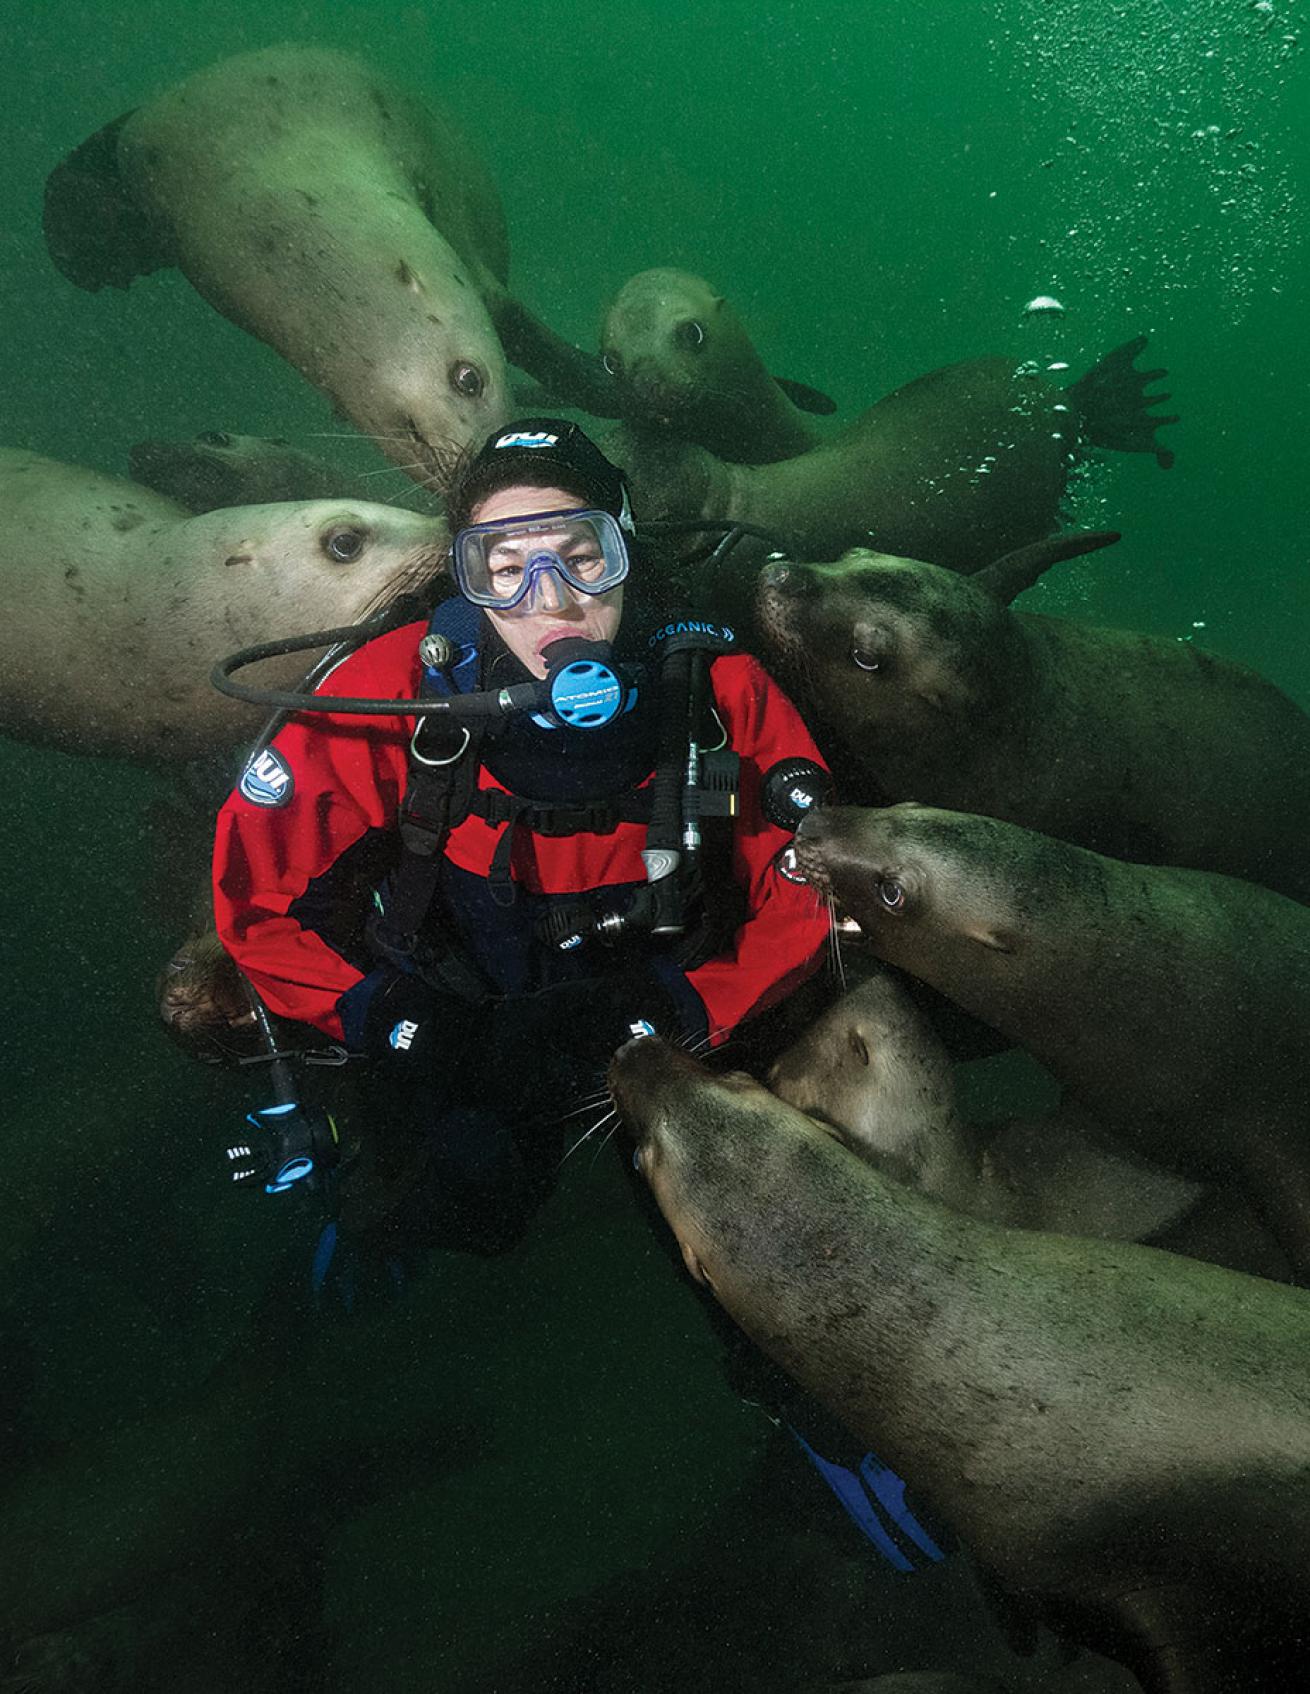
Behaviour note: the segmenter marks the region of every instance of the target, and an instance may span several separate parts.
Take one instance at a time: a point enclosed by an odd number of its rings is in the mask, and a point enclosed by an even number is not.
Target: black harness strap
[[[476,789],[472,796],[469,811],[495,827],[503,823],[523,823],[534,833],[546,836],[564,836],[581,833],[609,834],[622,822],[648,822],[651,814],[651,795],[648,787],[619,796],[570,804],[550,804],[525,800],[499,789]]]
[[[419,940],[426,924],[430,934],[441,908],[436,896],[442,865],[442,849],[451,829],[467,816],[477,780],[484,729],[480,723],[464,727],[455,748],[440,756],[423,752],[420,745],[425,726],[421,723],[411,742],[408,786],[397,817],[404,852],[390,886],[388,903],[369,923],[369,937],[376,950],[391,962],[416,971],[431,984],[477,1004],[489,997],[491,987],[443,927],[428,941]]]

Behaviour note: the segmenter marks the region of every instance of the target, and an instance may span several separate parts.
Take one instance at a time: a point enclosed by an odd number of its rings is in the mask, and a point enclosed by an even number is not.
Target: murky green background
[[[45,4],[4,18],[5,146],[0,176],[1,439],[121,473],[134,440],[218,428],[281,434],[356,466],[370,461],[301,379],[168,272],[93,298],[68,286],[44,258],[39,209],[46,172],[91,131],[212,58],[290,38],[355,49],[449,103],[493,165],[507,206],[517,289],[556,327],[591,347],[602,306],[628,274],[656,264],[701,271],[732,298],[775,370],[827,389],[849,416],[925,369],[985,353],[1089,360],[1144,330],[1182,413],[1174,471],[1120,458],[1098,464],[1079,482],[1075,520],[1123,528],[1126,541],[1034,591],[1035,605],[1173,635],[1254,664],[1310,704],[1310,530],[1305,423],[1310,382],[1305,194],[1310,151],[1300,0],[818,0],[818,4],[452,0],[447,4]],[[170,1576],[124,1627],[150,1637],[135,1687],[517,1688],[489,1667],[541,1642],[563,1603],[617,1577],[639,1641],[642,1598],[746,1475],[768,1428],[722,1386],[699,1309],[652,1244],[609,1160],[579,1164],[523,1255],[497,1266],[443,1262],[400,1304],[318,1335],[292,1396],[213,1377],[269,1289],[301,1287],[312,1225],[223,1192],[216,1151],[249,1099],[243,1083],[190,1068],[155,1031],[151,982],[178,937],[176,871],[152,855],[148,822],[166,787],[127,768],[0,744],[0,914],[6,962],[0,1334],[11,1502],[0,1514],[85,1515],[89,1566],[131,1574],[139,1544],[110,1547],[104,1517],[134,1497],[148,1519],[162,1474],[184,1479],[166,1535]],[[944,1638],[922,1591],[884,1582],[873,1612],[888,1658],[931,1663]],[[769,1556],[792,1640],[825,1635],[823,1604],[804,1592],[813,1557],[781,1538]],[[640,1649],[642,1669],[596,1687],[691,1688],[672,1619]],[[750,1618],[752,1553],[734,1542],[718,1562],[726,1616]],[[750,1655],[725,1623],[703,1686],[739,1687]],[[1049,291],[1068,308],[1060,321],[1024,322],[1022,303]],[[591,1688],[583,1656],[548,1686]],[[169,1606],[196,1619],[184,1652]],[[261,1648],[241,1663],[234,1619]]]

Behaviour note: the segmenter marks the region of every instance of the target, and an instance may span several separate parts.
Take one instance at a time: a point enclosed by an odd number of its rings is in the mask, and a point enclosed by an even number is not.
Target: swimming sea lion
[[[1263,887],[1211,873],[1122,862],[997,820],[906,803],[884,809],[828,808],[806,817],[794,841],[798,868],[818,886],[831,891],[860,924],[880,957],[918,977],[1031,1053],[1064,1088],[1060,1113],[1081,1132],[1197,1181],[1240,1184],[1301,1279],[1310,1278],[1310,1052],[1303,1035],[1310,1018],[1310,910]]]
[[[194,517],[172,501],[118,479],[20,451],[0,450],[0,512],[9,541],[2,570],[6,617],[0,643],[0,733],[78,753],[174,763],[226,750],[258,729],[266,712],[217,695],[208,678],[214,661],[248,644],[359,621],[404,588],[421,587],[441,570],[447,531],[439,520],[387,506],[341,501],[232,508]],[[265,666],[253,674],[270,686],[292,686],[313,659],[311,653]]]
[[[507,291],[508,245],[501,202],[490,174],[449,119],[396,87],[362,61],[324,48],[286,45],[220,60],[99,132],[59,166],[46,185],[45,230],[52,258],[80,287],[127,286],[139,274],[175,265],[215,308],[282,354],[388,455],[424,484],[441,485],[460,450],[509,419],[512,409],[505,355],[580,404],[604,405],[611,384],[597,362],[553,335]]]
[[[295,501],[368,499],[371,503],[381,502],[383,490],[376,474],[358,474],[326,464],[281,439],[207,430],[185,441],[151,440],[133,444],[128,457],[131,481],[162,494],[196,514],[219,508]],[[423,496],[406,482],[402,487],[417,500]],[[399,475],[394,466],[383,474]]]
[[[1120,1158],[1093,1145],[1058,1119],[1006,1124],[989,1130],[965,1123],[959,1111],[952,1063],[925,1015],[893,974],[879,969],[841,997],[776,1060],[767,1075],[768,1087],[789,1105],[838,1129],[845,1144],[896,1180],[974,1217],[1016,1227],[1139,1241],[1174,1223],[1201,1195],[1200,1183]]]
[[[808,386],[770,375],[733,307],[702,278],[674,269],[654,269],[629,278],[606,310],[601,329],[602,363],[614,379],[622,412],[628,420],[696,443],[723,460],[757,465],[795,456],[813,447],[820,438],[806,414],[831,414],[836,402]]]
[[[1053,528],[1076,444],[1072,417],[1062,407],[1061,391],[1044,382],[1037,370],[1006,359],[981,359],[932,372],[891,393],[840,432],[799,456],[764,465],[727,463],[692,443],[620,426],[607,439],[607,451],[628,472],[635,508],[645,521],[723,519],[761,527],[795,557],[824,559],[872,540],[889,551],[931,557],[956,570],[971,570]]]
[[[846,1145],[892,1178],[976,1218],[1013,1227],[1139,1241],[1265,1277],[1287,1280],[1291,1269],[1238,1190],[1228,1185],[1208,1186],[1119,1151],[1111,1151],[1058,1112],[982,1125],[964,1122],[958,1107],[953,1066],[928,1018],[896,974],[875,970],[827,1009],[771,1066],[767,1084],[782,1100],[837,1130]]]
[[[703,448],[642,427],[622,427],[610,436],[608,449],[629,474],[636,506],[645,520],[728,519],[762,528],[794,557],[832,560],[847,549],[872,543],[890,553],[930,559],[966,573],[1054,528],[1070,470],[1088,442],[1112,443],[1132,451],[1156,451],[1149,432],[1167,421],[1148,415],[1140,387],[1163,372],[1136,373],[1131,361],[1146,343],[1140,338],[1109,355],[1073,391],[1056,388],[1037,364],[1000,358],[980,359],[935,370],[884,397],[843,430],[794,458],[761,465],[726,463]],[[1076,389],[1096,417],[1082,415]]]
[[[1011,602],[1055,561],[1118,539],[1110,532],[1058,537],[1004,558],[968,579],[932,563],[859,550],[830,565],[766,565],[757,585],[758,636],[763,652],[795,694],[852,799],[869,803],[909,799],[960,811],[994,815],[1117,857],[1203,868],[1258,881],[1300,900],[1310,900],[1310,718],[1258,674],[1183,642],[1011,610]]]
[[[1142,1246],[999,1228],[961,1215],[896,1183],[853,1154],[837,1137],[744,1076],[714,1077],[687,1055],[650,1036],[623,1046],[609,1068],[610,1091],[638,1141],[637,1161],[692,1270],[751,1338],[914,1486],[930,1512],[951,1525],[1018,1603],[1032,1606],[1060,1632],[1127,1664],[1153,1694],[1282,1694],[1310,1636],[1310,1294]]]

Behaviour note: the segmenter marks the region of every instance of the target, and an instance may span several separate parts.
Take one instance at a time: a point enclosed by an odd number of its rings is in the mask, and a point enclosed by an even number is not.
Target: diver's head
[[[544,677],[548,668],[542,651],[564,636],[613,643],[619,629],[633,524],[624,476],[574,423],[550,419],[525,419],[495,432],[458,475],[447,502],[455,579],[463,597],[485,608],[501,639],[533,676]]]

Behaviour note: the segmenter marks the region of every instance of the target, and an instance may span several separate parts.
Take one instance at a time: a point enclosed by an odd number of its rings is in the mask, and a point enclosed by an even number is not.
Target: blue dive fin
[[[905,1504],[905,1482],[870,1452],[860,1461],[859,1474],[819,1455],[795,1428],[788,1425],[791,1434],[866,1539],[898,1572],[913,1573],[917,1567],[891,1537],[878,1512],[879,1505],[896,1528],[930,1560],[940,1561],[946,1556]]]

